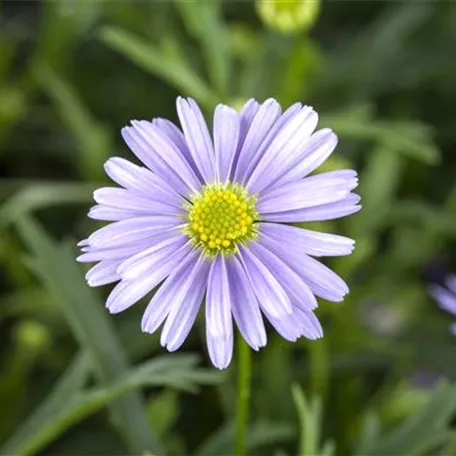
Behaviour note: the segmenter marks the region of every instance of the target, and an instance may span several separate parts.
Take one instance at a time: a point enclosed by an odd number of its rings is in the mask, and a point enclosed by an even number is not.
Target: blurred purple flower
[[[216,367],[225,369],[230,363],[233,347],[233,319],[247,343],[255,350],[266,345],[265,316],[284,339],[293,341],[302,336],[312,339],[322,338],[322,328],[313,311],[317,306],[315,295],[330,301],[341,301],[348,290],[343,280],[311,256],[337,256],[351,254],[355,242],[345,237],[302,229],[289,224],[296,222],[336,219],[359,211],[359,196],[351,192],[358,184],[356,172],[349,170],[332,171],[305,178],[324,162],[336,147],[337,137],[329,128],[315,131],[319,115],[310,107],[296,103],[282,113],[280,105],[271,98],[260,104],[251,98],[239,112],[225,105],[217,105],[214,115],[212,140],[200,109],[193,99],[177,98],[177,108],[182,130],[168,120],[134,121],[122,130],[123,139],[146,167],[138,166],[121,158],[111,158],[105,165],[106,172],[121,188],[103,188],[95,191],[94,198],[97,203],[89,212],[90,218],[115,222],[95,232],[80,244],[83,254],[77,258],[82,262],[99,262],[86,275],[89,286],[99,286],[118,281],[105,303],[110,313],[118,313],[130,307],[161,284],[146,309],[142,321],[142,330],[151,334],[162,325],[161,344],[171,351],[177,350],[185,340],[194,322],[205,294],[206,335],[210,358]]]
[[[446,280],[443,286],[434,284],[429,287],[429,292],[434,298],[437,302],[441,308],[455,315],[456,315],[456,275],[450,275]],[[450,329],[453,335],[456,335],[456,323],[450,326]]]

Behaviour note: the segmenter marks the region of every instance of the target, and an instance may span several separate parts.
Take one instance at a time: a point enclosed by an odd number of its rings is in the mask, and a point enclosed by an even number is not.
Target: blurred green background
[[[456,57],[456,2],[310,1],[100,1],[96,0],[0,1],[0,341],[0,453],[7,455],[128,455],[153,454],[209,456],[233,454],[236,383],[236,352],[230,369],[220,373],[211,367],[205,350],[203,321],[199,321],[179,354],[165,355],[156,338],[139,331],[143,302],[119,316],[108,316],[103,303],[109,287],[93,291],[84,284],[84,269],[75,263],[75,243],[100,225],[86,217],[93,189],[107,182],[101,165],[111,155],[131,157],[118,132],[131,119],[176,118],[174,101],[178,93],[196,98],[210,121],[215,104],[222,102],[238,106],[250,97],[275,97],[285,106],[300,100],[320,112],[320,126],[332,128],[340,137],[339,148],[323,169],[353,167],[359,171],[363,211],[345,220],[319,224],[319,228],[342,233],[357,240],[355,254],[326,262],[347,280],[352,292],[342,304],[322,303],[317,313],[325,329],[324,340],[287,343],[271,332],[268,346],[254,356],[248,452],[253,455],[379,455],[456,455],[456,342],[449,334],[450,317],[437,308],[427,294],[427,284],[456,269]]]

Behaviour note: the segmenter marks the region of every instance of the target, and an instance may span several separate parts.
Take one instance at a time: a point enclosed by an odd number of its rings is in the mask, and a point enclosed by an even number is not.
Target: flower
[[[96,204],[88,213],[92,219],[115,222],[100,229],[79,244],[84,253],[77,259],[82,262],[98,262],[86,275],[88,283],[92,287],[119,281],[107,299],[106,305],[111,314],[124,311],[161,284],[145,310],[141,325],[144,332],[153,333],[164,323],[160,343],[170,351],[177,350],[188,336],[205,295],[206,338],[210,357],[215,367],[224,368],[230,363],[233,347],[233,320],[247,343],[256,350],[266,345],[265,317],[284,339],[293,341],[302,336],[312,339],[322,338],[322,328],[313,311],[317,306],[316,296],[332,301],[341,301],[348,291],[347,284],[332,271],[312,257],[348,255],[353,251],[354,241],[345,237],[298,228],[290,223],[334,219],[359,211],[359,197],[351,192],[357,185],[357,174],[351,170],[339,170],[306,177],[332,153],[337,143],[337,136],[328,128],[314,132],[319,117],[311,107],[296,103],[282,113],[278,102],[271,98],[260,104],[251,98],[239,112],[225,105],[217,105],[214,115],[212,140],[200,109],[194,100],[177,98],[177,108],[182,130],[166,119],[134,121],[122,130],[123,139],[145,166],[139,166],[121,158],[110,158],[105,165],[106,172],[121,188],[100,188],[93,193]]]
[[[316,21],[320,8],[320,0],[256,0],[256,7],[259,17],[265,25],[272,30],[287,34],[295,33],[301,31],[305,31],[312,27]]]
[[[444,286],[440,285],[434,284],[429,287],[429,292],[434,298],[437,302],[441,308],[455,315],[456,315],[456,275],[451,275],[445,280]],[[453,335],[456,335],[456,323],[450,326],[450,329]]]

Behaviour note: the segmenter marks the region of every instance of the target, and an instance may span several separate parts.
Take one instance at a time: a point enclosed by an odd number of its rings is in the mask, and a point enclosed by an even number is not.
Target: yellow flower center
[[[215,255],[219,252],[226,254],[231,254],[235,252],[237,243],[243,243],[255,237],[257,233],[255,225],[255,220],[258,215],[255,211],[256,196],[248,196],[247,191],[238,185],[228,184],[224,185],[217,184],[204,187],[201,192],[192,198],[192,203],[185,206],[188,211],[188,224],[184,230],[190,238],[207,253],[211,256]]]

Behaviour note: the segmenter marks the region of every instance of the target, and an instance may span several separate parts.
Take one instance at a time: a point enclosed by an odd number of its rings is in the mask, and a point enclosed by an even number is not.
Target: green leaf
[[[39,183],[26,185],[17,192],[4,203],[0,207],[0,228],[3,228],[20,217],[29,212],[39,209],[67,204],[78,204],[92,202],[92,192],[95,186],[83,183],[64,182],[62,183],[56,182],[54,183]]]
[[[442,444],[447,442],[452,435],[447,427],[456,411],[456,387],[449,385],[440,385],[430,398],[428,403],[418,412],[413,414],[401,425],[395,429],[388,435],[372,446],[367,448],[366,452],[371,455],[383,456],[387,454],[395,454],[414,455],[429,451]]]
[[[381,431],[381,425],[380,420],[378,416],[375,412],[371,411],[366,414],[366,415],[362,424],[358,441],[354,455],[360,455],[369,454],[369,449],[374,443],[378,441]]]
[[[32,218],[25,216],[18,221],[19,233],[34,256],[35,272],[60,305],[70,327],[82,348],[87,352],[99,382],[103,385],[107,385],[127,371],[128,361],[122,346],[119,342],[108,316],[105,312],[103,306],[91,289],[87,286],[75,261],[72,249],[55,245],[45,232]],[[155,450],[156,447],[139,394],[130,394],[111,407],[111,416],[113,423],[124,438],[131,451],[137,453],[149,449]]]
[[[363,172],[359,190],[362,199],[363,209],[357,217],[356,222],[352,224],[358,233],[366,233],[371,234],[372,231],[382,226],[387,219],[390,210],[395,202],[394,197],[400,182],[402,167],[402,157],[398,154],[396,150],[392,150],[379,146],[372,151],[368,156],[367,166]]]
[[[286,106],[293,103],[297,100],[304,98],[310,93],[317,77],[321,73],[322,67],[322,57],[317,46],[306,36],[301,37],[295,37],[293,46],[290,50],[287,60],[283,66],[280,95],[279,98],[282,104]]]
[[[259,447],[290,440],[295,434],[292,426],[285,423],[277,423],[266,421],[260,421],[251,425],[247,433],[246,442],[247,451],[252,451]],[[228,423],[210,437],[194,452],[194,456],[203,456],[226,455],[231,454],[234,445],[235,435],[235,427],[234,423]]]
[[[320,436],[321,414],[321,403],[317,398],[312,404],[308,404],[306,397],[298,385],[293,385],[292,390],[293,397],[298,413],[301,428],[300,437],[300,442],[298,454],[302,456],[318,454]]]
[[[172,356],[163,356],[145,363],[124,373],[120,379],[102,388],[94,388],[81,392],[74,392],[77,381],[73,369],[70,373],[68,378],[62,380],[61,387],[50,404],[52,413],[41,414],[42,422],[33,421],[34,428],[28,428],[15,436],[2,448],[2,452],[16,454],[22,456],[28,456],[41,450],[64,431],[127,393],[144,386],[159,386],[164,385],[178,388],[193,391],[202,378],[206,379],[209,384],[224,378],[217,372],[208,372],[196,367],[198,360],[197,356],[187,355],[174,355]],[[73,394],[69,395],[70,387]]]
[[[8,454],[19,453],[18,449],[29,441],[45,423],[52,419],[58,412],[63,404],[67,404],[68,398],[72,397],[79,392],[88,379],[90,371],[90,361],[89,357],[82,353],[77,355],[60,379],[54,389],[38,408],[22,423],[20,427],[9,439],[2,447],[2,454]]]
[[[364,110],[360,110],[359,107],[352,107],[344,112],[336,115],[326,116],[321,121],[322,125],[329,126],[340,136],[357,140],[373,140],[378,144],[389,150],[394,151],[407,157],[419,160],[427,164],[437,164],[440,160],[440,152],[434,144],[432,140],[432,132],[429,127],[417,121],[395,121],[371,120],[368,113]]]
[[[185,94],[193,97],[207,108],[211,108],[218,102],[218,98],[212,92],[203,79],[189,66],[180,52],[178,44],[170,39],[158,47],[118,27],[108,26],[101,29],[100,38],[108,45],[128,58],[143,69],[161,78]]]
[[[190,33],[198,40],[204,55],[208,72],[211,80],[217,91],[221,97],[225,97],[227,93],[228,83],[230,58],[228,46],[227,34],[224,23],[221,19],[220,14],[220,0],[197,0],[192,2],[182,1],[175,1],[175,4],[180,13],[185,24]]]
[[[79,156],[77,162],[79,164],[84,175],[93,180],[103,179],[104,173],[102,164],[110,155],[112,148],[112,137],[108,130],[94,119],[82,102],[72,87],[47,65],[41,62],[32,68],[32,72],[37,82],[44,90],[54,103],[67,129],[73,136],[79,151]]]
[[[450,237],[452,238],[456,237],[456,220],[452,211],[443,210],[439,207],[428,204],[419,200],[400,200],[395,203],[390,213],[391,223],[398,225],[412,224],[414,226],[424,226],[432,232],[437,233],[441,236]]]
[[[54,69],[59,68],[66,57],[72,55],[73,48],[79,38],[86,37],[89,29],[101,13],[102,5],[100,2],[71,2],[67,0],[56,2],[52,0],[44,0],[42,7],[42,18],[36,40],[37,44],[34,54],[31,59],[32,66],[38,62],[48,62]]]
[[[174,423],[178,416],[179,411],[178,408],[179,404],[177,394],[173,391],[165,390],[154,398],[151,401],[148,408],[148,415],[150,419],[150,422],[155,423],[155,429],[159,437],[162,437]]]

